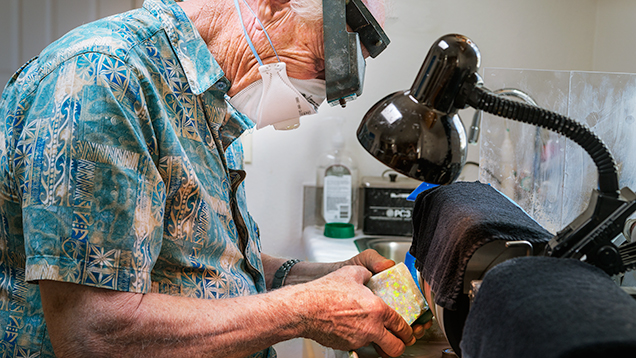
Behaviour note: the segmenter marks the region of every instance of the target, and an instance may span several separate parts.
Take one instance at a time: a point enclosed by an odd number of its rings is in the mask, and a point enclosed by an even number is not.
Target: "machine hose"
[[[612,197],[619,197],[618,175],[615,162],[610,152],[604,143],[587,126],[560,114],[527,104],[507,99],[497,95],[482,87],[477,86],[466,96],[466,103],[472,107],[494,115],[542,127],[560,134],[580,145],[590,156],[597,167],[599,176],[598,183],[600,192]]]

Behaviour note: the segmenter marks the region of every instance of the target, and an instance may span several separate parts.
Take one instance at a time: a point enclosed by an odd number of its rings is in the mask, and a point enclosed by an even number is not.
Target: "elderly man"
[[[320,0],[249,0],[241,4],[227,0],[192,0],[178,4],[170,0],[146,0],[143,8],[85,25],[64,36],[19,70],[4,91],[0,109],[1,129],[0,264],[0,319],[4,332],[1,343],[4,356],[55,357],[139,356],[276,357],[271,345],[295,337],[307,337],[330,347],[347,350],[374,343],[384,355],[397,356],[423,332],[423,326],[413,328],[362,285],[375,273],[394,265],[373,251],[366,251],[346,262],[327,264],[288,261],[261,254],[258,229],[246,209],[243,185],[242,150],[237,137],[248,128],[270,125],[293,126],[294,118],[278,117],[277,105],[257,103],[277,95],[263,84],[275,77],[282,97],[303,101],[305,111],[311,114],[324,98],[322,30]],[[380,3],[370,2],[371,11],[381,11]]]

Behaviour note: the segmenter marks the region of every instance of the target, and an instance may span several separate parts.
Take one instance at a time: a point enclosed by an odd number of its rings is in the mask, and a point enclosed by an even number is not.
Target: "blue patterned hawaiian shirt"
[[[173,0],[147,0],[142,8],[91,23],[68,33],[23,67],[10,79],[0,102],[0,332],[0,357],[54,357],[43,317],[37,280],[47,279],[136,293],[153,292],[206,299],[219,299],[265,292],[258,228],[245,208],[243,153],[238,136],[254,124],[227,103],[230,84],[189,19]],[[275,357],[273,348],[253,355],[257,357]]]

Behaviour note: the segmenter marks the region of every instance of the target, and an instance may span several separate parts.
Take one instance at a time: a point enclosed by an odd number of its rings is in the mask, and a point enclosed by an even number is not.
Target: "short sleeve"
[[[165,188],[155,164],[157,160],[157,141],[139,82],[134,72],[120,58],[94,53],[85,53],[70,59],[44,77],[37,89],[34,100],[25,117],[23,129],[16,147],[14,171],[22,202],[26,260],[26,281],[35,281],[43,279],[61,281],[117,290],[144,293],[150,290],[150,273],[161,248]]]

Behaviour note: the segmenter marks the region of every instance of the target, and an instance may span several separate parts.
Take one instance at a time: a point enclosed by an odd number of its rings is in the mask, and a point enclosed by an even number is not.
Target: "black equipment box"
[[[413,231],[412,222],[412,217],[414,202],[405,200],[409,195],[421,182],[405,177],[399,177],[395,174],[390,174],[389,177],[366,177],[362,179],[363,197],[363,220],[362,225],[364,234],[369,235],[412,236]]]

